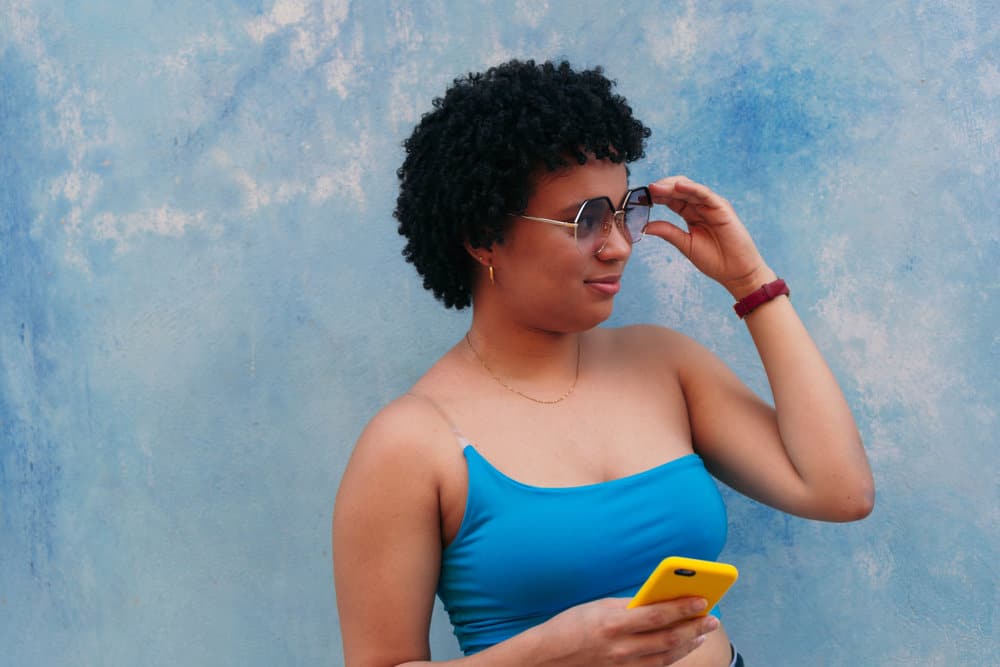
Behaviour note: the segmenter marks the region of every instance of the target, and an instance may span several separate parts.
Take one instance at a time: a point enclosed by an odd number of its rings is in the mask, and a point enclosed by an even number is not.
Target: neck
[[[510,322],[495,322],[476,311],[468,336],[473,349],[469,351],[474,363],[482,363],[489,372],[517,390],[538,398],[556,398],[576,382],[580,366],[580,334],[553,332],[537,328],[516,325]]]

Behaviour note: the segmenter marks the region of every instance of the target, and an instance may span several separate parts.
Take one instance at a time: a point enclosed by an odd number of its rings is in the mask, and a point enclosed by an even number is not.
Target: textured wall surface
[[[724,608],[729,631],[753,665],[997,665],[1000,489],[996,454],[1000,364],[1000,57],[999,7],[994,1],[645,3],[289,0],[140,2],[0,1],[0,643],[4,664],[20,666],[336,665],[342,662],[330,563],[329,520],[340,474],[363,423],[465,332],[469,315],[439,308],[401,257],[392,211],[402,139],[454,76],[514,57],[567,58],[577,66],[603,65],[654,132],[646,159],[632,170],[636,183],[679,172],[707,183],[734,202],[771,264],[790,282],[797,307],[840,378],[863,431],[879,485],[876,511],[859,525],[826,525],[790,518],[728,492],[731,540],[724,554],[743,574]],[[752,386],[767,395],[766,379],[723,290],[697,274],[664,243],[638,245],[612,322],[650,321],[681,329],[715,349]],[[437,615],[431,640],[437,658],[456,654],[447,620]]]

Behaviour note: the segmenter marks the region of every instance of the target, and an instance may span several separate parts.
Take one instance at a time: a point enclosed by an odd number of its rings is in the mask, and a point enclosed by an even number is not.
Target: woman
[[[575,72],[568,65],[514,61],[456,81],[407,141],[396,214],[407,243],[404,253],[446,307],[474,306],[471,329],[406,393],[377,414],[359,439],[338,491],[333,528],[335,579],[346,662],[353,667],[421,664],[429,660],[428,631],[435,592],[449,612],[468,665],[678,665],[708,667],[742,664],[716,615],[698,616],[705,601],[688,598],[627,610],[627,601],[659,561],[670,554],[715,560],[725,543],[725,512],[711,475],[752,498],[798,516],[831,521],[860,520],[873,508],[873,481],[855,424],[840,390],[781,287],[728,202],[706,187],[679,175],[643,187],[629,186],[626,164],[641,157],[648,132],[599,70]],[[771,385],[775,408],[758,398],[711,352],[680,333],[654,326],[598,328],[610,315],[633,244],[664,239],[731,293],[756,344]],[[666,221],[647,222],[652,204],[666,205],[686,220],[687,232]]]

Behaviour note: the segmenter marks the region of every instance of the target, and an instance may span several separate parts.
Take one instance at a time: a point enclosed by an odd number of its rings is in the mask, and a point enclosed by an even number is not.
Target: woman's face
[[[513,319],[528,327],[557,332],[571,332],[589,329],[604,321],[611,315],[614,297],[620,289],[620,278],[631,252],[631,246],[617,226],[613,228],[602,251],[598,254],[582,253],[578,248],[572,228],[515,217],[503,243],[494,245],[492,260],[497,284],[484,286],[487,292],[492,291]],[[574,165],[556,172],[544,173],[537,181],[524,215],[571,222],[584,200],[606,196],[618,207],[628,190],[626,167],[607,160],[590,159],[585,165]]]

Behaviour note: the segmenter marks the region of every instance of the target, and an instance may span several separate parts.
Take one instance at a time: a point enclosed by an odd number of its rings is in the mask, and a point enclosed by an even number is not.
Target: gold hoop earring
[[[491,264],[488,268],[489,272],[489,279],[491,284],[495,284],[494,275],[494,270],[492,265]]]

